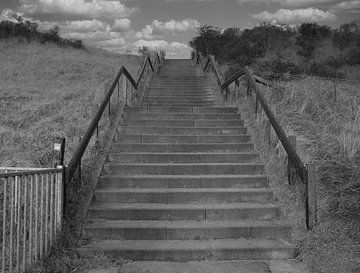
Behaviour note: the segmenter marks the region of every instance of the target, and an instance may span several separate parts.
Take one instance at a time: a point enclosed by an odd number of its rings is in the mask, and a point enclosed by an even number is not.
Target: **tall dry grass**
[[[60,47],[54,44],[41,44],[36,42],[22,43],[14,39],[0,41],[0,166],[38,167],[51,165],[52,145],[54,137],[65,137],[67,141],[66,156],[67,162],[79,141],[79,136],[83,134],[93,114],[105,91],[105,84],[112,80],[119,67],[124,64],[134,75],[141,62],[140,57],[128,55],[119,55],[96,49],[88,49],[84,50]]]
[[[283,127],[288,135],[297,135],[297,150],[304,163],[313,162],[319,167],[318,172],[319,181],[317,194],[318,206],[318,224],[314,231],[306,233],[302,232],[295,232],[300,251],[299,259],[303,259],[309,266],[312,272],[342,273],[359,272],[360,266],[359,252],[360,237],[360,130],[359,85],[345,82],[338,83],[334,86],[333,82],[316,78],[307,77],[302,79],[292,79],[274,83],[279,87],[273,90],[262,86],[262,91]],[[286,183],[282,186],[275,182],[280,198],[288,211],[295,230],[299,231],[299,219],[303,221],[303,208],[294,196],[294,192],[289,192]],[[239,103],[242,110],[252,117],[258,140],[263,141],[258,135],[263,129],[262,123],[254,119],[254,98],[244,98]],[[267,164],[270,172],[280,167],[283,162],[277,160],[273,149],[267,149],[267,158],[271,159]],[[289,201],[293,202],[289,206]]]
[[[294,242],[299,248],[298,260],[306,263],[312,272],[321,273],[345,273],[360,272],[360,106],[360,85],[344,81],[336,82],[329,80],[309,77],[297,78],[289,76],[286,80],[274,81],[275,89],[268,88],[260,85],[262,93],[268,102],[287,135],[295,135],[297,139],[297,152],[304,163],[314,162],[318,168],[318,186],[317,191],[318,213],[318,223],[315,229],[309,233],[305,231],[304,205],[296,188],[289,188],[285,171],[284,150],[275,135],[271,130],[271,144],[266,143],[266,137],[264,130],[266,117],[263,112],[255,116],[255,96],[246,98],[246,82],[241,80],[240,97],[227,102],[218,94],[219,105],[238,106],[265,164],[270,183],[275,192],[283,212],[292,225],[294,233]],[[232,98],[235,90],[232,86],[229,91]],[[215,80],[212,80],[213,88],[217,85]]]

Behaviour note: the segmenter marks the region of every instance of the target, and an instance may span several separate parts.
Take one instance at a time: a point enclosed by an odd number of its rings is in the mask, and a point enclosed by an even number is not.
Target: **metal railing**
[[[228,87],[233,83],[238,85],[239,78],[245,76],[247,81],[247,96],[251,96],[251,90],[253,90],[256,96],[255,113],[257,115],[259,111],[259,103],[262,108],[270,123],[269,130],[271,125],[285,150],[288,158],[288,170],[293,168],[300,179],[305,186],[305,194],[304,198],[305,208],[306,226],[308,230],[312,229],[316,222],[316,192],[315,185],[316,187],[315,166],[311,164],[304,164],[297,153],[290,140],[281,126],[273,112],[261,92],[257,84],[260,83],[271,87],[270,83],[260,77],[253,74],[247,66],[246,66],[224,81],[220,74],[213,56],[208,56],[204,62],[200,53],[195,50],[192,54],[192,59],[195,59],[197,64],[201,65],[205,74],[211,64],[212,65],[214,73],[217,79],[218,84],[222,92],[225,91],[225,99],[228,100]],[[290,173],[288,176],[290,186],[294,184],[294,176]]]
[[[141,84],[141,82],[147,74],[147,68],[150,68],[150,72],[156,72],[157,68],[165,59],[165,52],[159,52],[151,56],[150,54],[146,56],[137,80],[134,79],[125,66],[122,66],[119,70],[110,86],[106,92],[104,97],[89,125],[85,133],[81,138],[81,142],[73,154],[69,164],[65,168],[65,186],[70,185],[74,177],[74,175],[77,169],[81,170],[81,160],[88,145],[95,132],[98,132],[99,123],[107,106],[108,106],[110,116],[111,112],[110,104],[113,93],[117,90],[118,96],[118,100],[120,95],[120,80],[123,75],[125,81],[123,89],[125,93],[125,107],[132,103],[132,99],[138,90]]]
[[[1,215],[2,223],[1,252],[1,272],[24,272],[34,263],[49,253],[50,250],[62,228],[63,212],[63,169],[61,167],[54,169],[40,169],[2,168],[0,176],[0,184],[2,208]]]

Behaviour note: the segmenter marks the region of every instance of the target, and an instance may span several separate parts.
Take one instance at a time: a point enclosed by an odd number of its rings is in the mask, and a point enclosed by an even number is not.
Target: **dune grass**
[[[70,158],[73,150],[79,142],[79,136],[83,134],[93,114],[105,91],[105,84],[112,80],[119,67],[124,64],[131,73],[136,75],[138,67],[141,63],[141,58],[136,56],[115,54],[95,49],[75,49],[67,47],[60,47],[51,43],[41,44],[37,42],[22,42],[16,39],[0,40],[0,166],[43,167],[50,167],[51,163],[53,137],[65,137],[67,142],[66,153],[66,163]]]
[[[79,142],[79,136],[83,135],[89,123],[104,95],[106,86],[111,82],[120,67],[124,64],[131,74],[136,76],[143,59],[138,56],[116,54],[101,50],[89,48],[85,49],[77,49],[57,45],[53,43],[42,44],[35,41],[29,43],[23,39],[8,39],[0,41],[0,166],[33,167],[51,167],[53,142],[55,137],[66,137],[66,145],[65,164],[69,162],[72,154]],[[70,197],[71,201],[67,208],[63,231],[55,246],[53,246],[50,255],[33,268],[30,272],[83,272],[94,267],[111,265],[115,263],[103,256],[96,256],[84,258],[79,256],[75,250],[83,238],[74,228],[74,216],[82,204],[84,192],[74,193],[75,198]],[[83,163],[84,174],[83,180],[84,186],[92,174],[93,156],[87,155]],[[100,124],[100,134],[106,134],[106,126],[116,111],[112,111],[112,116],[105,115]],[[86,151],[95,155],[94,146]]]
[[[360,250],[360,153],[360,130],[359,85],[345,82],[337,83],[335,88],[333,82],[316,78],[307,77],[300,79],[291,78],[285,81],[274,82],[277,88],[273,89],[261,87],[262,92],[271,106],[287,135],[295,135],[297,139],[297,151],[304,163],[314,162],[318,167],[318,189],[317,193],[318,211],[318,224],[312,232],[305,232],[304,206],[296,189],[289,189],[287,180],[284,174],[284,158],[285,152],[273,132],[270,146],[264,141],[264,122],[268,118],[262,113],[255,117],[255,97],[245,97],[245,81],[242,85],[240,98],[221,104],[238,106],[250,130],[265,164],[270,183],[275,192],[283,211],[287,218],[292,224],[294,232],[294,243],[299,246],[299,261],[304,261],[312,272],[321,273],[342,273],[359,272],[360,264],[359,254]]]

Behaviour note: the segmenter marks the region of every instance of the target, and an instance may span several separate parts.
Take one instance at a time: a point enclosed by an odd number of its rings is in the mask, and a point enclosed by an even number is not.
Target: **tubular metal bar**
[[[7,231],[6,227],[7,215],[7,190],[8,180],[7,178],[5,179],[0,179],[1,184],[3,180],[4,185],[3,190],[4,195],[3,206],[3,221],[2,240],[2,272],[5,272],[6,266],[5,260],[6,258],[6,247],[7,239],[6,241],[7,234],[6,236]]]
[[[278,122],[275,116],[266,102],[261,93],[259,89],[253,76],[247,67],[245,67],[246,74],[259,102],[268,118],[278,137],[287,153],[289,157],[293,163],[296,170],[303,183],[307,184],[307,171],[305,166],[291,144],[282,128]]]
[[[141,79],[143,77],[147,64],[149,64],[153,72],[155,70],[154,66],[151,60],[150,55],[148,55],[145,61],[138,79],[136,82],[134,79],[125,67],[123,65],[120,69],[112,83],[100,105],[95,115],[91,121],[82,140],[80,144],[75,151],[68,165],[67,170],[66,179],[66,183],[69,183],[72,179],[82,157],[99,122],[107,105],[110,100],[118,82],[121,76],[124,75],[129,81],[133,87],[137,90]],[[163,57],[165,55],[162,53]]]

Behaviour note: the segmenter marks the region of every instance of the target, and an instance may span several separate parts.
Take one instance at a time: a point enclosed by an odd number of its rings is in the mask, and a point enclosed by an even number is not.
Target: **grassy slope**
[[[88,49],[84,50],[60,47],[54,44],[40,44],[36,42],[26,43],[21,43],[17,40],[0,40],[0,166],[16,166],[27,167],[50,166],[53,140],[55,136],[65,137],[67,141],[66,154],[66,163],[70,159],[72,152],[78,143],[79,136],[83,134],[88,124],[104,94],[106,84],[110,82],[121,65],[125,65],[133,76],[136,76],[142,61],[140,57],[128,55],[121,55],[95,49]],[[34,268],[31,272],[83,272],[87,269],[95,268],[104,265],[111,265],[115,263],[102,256],[97,256],[86,258],[79,257],[74,249],[81,239],[71,228],[71,221],[64,226],[64,231],[48,258]],[[105,118],[100,127],[100,133],[108,120]],[[80,194],[77,199],[81,200]]]
[[[79,136],[84,132],[94,111],[95,106],[101,99],[104,93],[104,84],[112,80],[120,65],[125,65],[134,76],[141,61],[139,57],[127,55],[119,55],[100,50],[90,49],[83,50],[68,48],[63,48],[53,44],[25,43],[20,43],[16,40],[0,40],[0,166],[14,166],[29,167],[50,166],[53,138],[58,136],[67,138],[66,160],[69,160],[72,151],[77,144]]]
[[[294,79],[284,82],[278,82],[283,88],[278,88],[274,91],[263,87],[263,92],[266,96],[287,134],[297,136],[297,149],[300,156],[305,163],[311,161],[320,167],[319,174],[318,200],[319,214],[319,224],[313,232],[304,233],[304,210],[296,192],[288,189],[286,177],[283,175],[284,165],[282,160],[285,153],[280,145],[273,141],[273,146],[269,148],[264,141],[263,120],[268,119],[262,114],[256,120],[254,114],[255,105],[253,98],[248,99],[244,97],[226,104],[238,105],[249,126],[264,160],[271,184],[276,192],[285,214],[292,223],[295,235],[294,239],[300,248],[299,258],[305,261],[309,266],[312,272],[320,273],[344,273],[357,272],[360,267],[360,262],[357,249],[360,242],[359,232],[360,228],[359,214],[360,208],[358,195],[360,190],[359,178],[360,146],[360,120],[359,97],[354,95],[360,86],[347,83],[337,84],[336,89],[337,93],[335,100],[333,83],[328,81],[306,78],[308,79]]]

